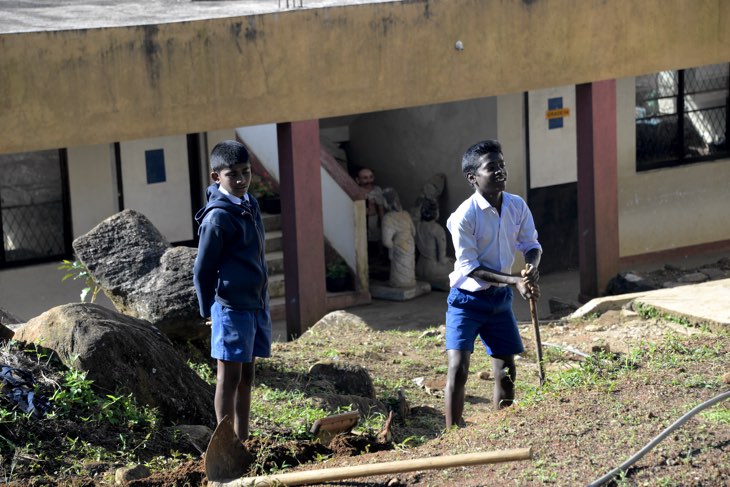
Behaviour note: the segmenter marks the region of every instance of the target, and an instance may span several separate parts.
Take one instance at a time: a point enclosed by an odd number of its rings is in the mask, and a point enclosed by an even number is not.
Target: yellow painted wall
[[[203,131],[272,122],[311,119],[476,98],[726,61],[730,58],[730,2],[715,0],[511,0],[429,0],[304,9],[243,17],[144,26],[0,35],[0,153],[85,145]],[[453,48],[457,39],[463,42],[463,52]]]
[[[636,172],[635,79],[631,77],[617,80],[617,120],[620,256],[623,257],[712,242],[730,240],[730,226],[728,222],[728,209],[730,205],[730,160],[720,160],[649,171]]]

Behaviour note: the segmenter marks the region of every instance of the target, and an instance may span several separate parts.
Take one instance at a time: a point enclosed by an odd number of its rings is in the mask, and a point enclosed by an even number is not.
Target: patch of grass
[[[716,423],[730,425],[730,407],[718,407],[711,409],[707,410],[700,413],[700,416],[704,417],[707,420]]]
[[[253,388],[251,416],[252,420],[252,436],[265,436],[269,434],[261,429],[262,426],[274,427],[278,430],[290,430],[291,438],[309,438],[311,425],[317,420],[326,417],[329,413],[315,406],[313,401],[302,392],[297,390],[274,389],[263,384]]]
[[[209,364],[205,363],[196,363],[188,359],[187,364],[202,380],[211,385],[214,385],[216,382],[216,375],[212,368]]]

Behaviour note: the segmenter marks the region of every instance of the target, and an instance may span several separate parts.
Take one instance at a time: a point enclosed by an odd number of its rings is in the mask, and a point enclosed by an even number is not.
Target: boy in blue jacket
[[[264,230],[258,203],[247,191],[251,180],[251,167],[247,150],[240,142],[225,141],[216,145],[211,152],[211,177],[214,182],[207,190],[208,204],[194,216],[199,225],[199,246],[194,268],[194,280],[201,316],[212,321],[211,356],[217,360],[217,376],[214,406],[218,423],[226,416],[233,419],[235,432],[241,441],[247,440],[249,435],[249,419],[255,357],[270,357],[272,333],[269,306],[267,268],[264,249]]]

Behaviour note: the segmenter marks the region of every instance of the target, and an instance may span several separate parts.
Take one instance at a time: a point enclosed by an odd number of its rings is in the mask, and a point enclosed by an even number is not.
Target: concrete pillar
[[[609,280],[617,274],[619,267],[617,147],[616,86],[615,79],[598,82],[576,85],[578,180],[578,214],[580,281],[580,300],[585,301],[602,294]]]
[[[326,314],[325,264],[320,163],[319,125],[317,120],[277,124],[283,241],[287,334],[287,339],[291,340],[299,336]]]

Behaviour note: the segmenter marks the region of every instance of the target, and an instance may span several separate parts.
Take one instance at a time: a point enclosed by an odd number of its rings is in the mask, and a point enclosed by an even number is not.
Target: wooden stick
[[[267,476],[249,477],[223,482],[208,481],[208,487],[269,487],[285,485],[289,486],[328,482],[358,477],[399,473],[421,470],[469,466],[532,459],[531,448],[517,449],[475,453],[406,460],[344,467],[278,474]]]
[[[545,383],[545,370],[543,360],[543,355],[541,339],[539,327],[539,323],[536,310],[535,297],[530,297],[529,300],[534,336],[539,372],[540,387]]]

